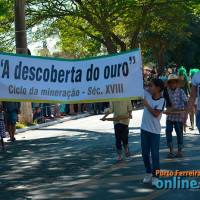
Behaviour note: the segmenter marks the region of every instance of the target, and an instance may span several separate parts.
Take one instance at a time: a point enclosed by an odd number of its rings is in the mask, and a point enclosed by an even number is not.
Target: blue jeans
[[[172,137],[173,127],[175,127],[176,135],[177,135],[178,149],[182,149],[183,147],[183,122],[175,122],[168,120],[166,122],[166,131],[167,145],[169,148],[173,148],[173,144]]]
[[[89,103],[88,113],[89,112],[93,111],[92,110],[92,103]]]
[[[200,134],[200,110],[197,111],[196,121],[196,125],[199,131]]]
[[[146,171],[146,173],[152,173],[154,177],[159,177],[159,175],[156,176],[156,170],[160,170],[159,153],[160,135],[161,134],[156,134],[148,132],[142,129],[141,130],[141,142],[142,154],[145,167]],[[150,157],[150,153],[151,151],[152,161],[152,167],[151,169]]]

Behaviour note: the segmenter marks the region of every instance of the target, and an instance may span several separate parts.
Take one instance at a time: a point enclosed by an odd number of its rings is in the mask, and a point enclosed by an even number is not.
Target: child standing
[[[126,158],[130,156],[130,153],[128,143],[128,138],[129,130],[128,126],[130,121],[131,118],[132,120],[132,105],[130,100],[128,101],[118,101],[112,102],[109,109],[106,113],[102,119],[104,122],[108,115],[114,112],[114,118],[117,117],[123,116],[127,116],[130,117],[126,119],[122,119],[118,121],[114,121],[114,126],[116,142],[116,146],[118,155],[119,155],[118,162],[123,160],[122,147],[122,142],[125,149]]]
[[[144,91],[144,98],[141,102],[145,105],[144,109],[141,128],[141,142],[142,154],[146,172],[143,182],[145,184],[152,182],[152,186],[156,186],[156,181],[157,183],[159,176],[157,175],[156,177],[156,170],[160,170],[159,155],[159,150],[160,136],[161,128],[160,121],[165,105],[165,98],[166,100],[166,105],[167,107],[171,107],[172,105],[170,101],[168,93],[163,81],[160,79],[153,79],[150,84],[149,92]],[[151,151],[152,159],[152,167],[151,169],[150,158],[150,153]],[[161,94],[163,91],[163,93],[164,99]]]
[[[168,154],[168,158],[172,158],[174,154],[173,151],[173,146],[172,135],[173,127],[175,127],[176,135],[177,133],[178,148],[178,152],[175,157],[179,157],[179,158],[183,156],[182,152],[183,144],[183,125],[184,113],[177,113],[175,114],[168,114],[167,117],[166,126],[166,130],[167,144],[170,149],[170,153]],[[173,105],[173,108],[176,110],[184,110],[185,106],[187,106],[187,103],[188,99],[183,89],[181,89],[179,88],[185,85],[185,84],[184,80],[178,79],[176,75],[171,74],[168,78],[167,82],[166,83],[167,87],[169,87],[169,93],[170,99]]]
[[[1,104],[0,107],[0,136],[2,148],[2,152],[3,151],[5,150],[5,146],[3,138],[6,136],[5,133],[6,118],[5,111],[4,113],[3,108]]]

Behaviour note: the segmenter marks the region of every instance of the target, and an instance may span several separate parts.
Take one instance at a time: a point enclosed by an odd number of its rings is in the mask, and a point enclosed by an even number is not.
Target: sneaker
[[[152,177],[152,183],[151,183],[153,187],[156,187],[156,184],[158,180],[158,178],[154,177]]]
[[[152,174],[150,173],[146,173],[144,178],[143,181],[144,184],[150,183],[152,176]]]

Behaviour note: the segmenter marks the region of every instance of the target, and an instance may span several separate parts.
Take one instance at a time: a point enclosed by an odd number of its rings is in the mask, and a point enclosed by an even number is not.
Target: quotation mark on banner
[[[129,57],[130,64],[134,63],[132,64],[135,64],[136,61],[135,56],[131,56],[133,57]],[[132,61],[133,61],[133,62],[132,63]]]
[[[1,62],[1,67],[3,67],[3,63],[4,59],[2,59]]]

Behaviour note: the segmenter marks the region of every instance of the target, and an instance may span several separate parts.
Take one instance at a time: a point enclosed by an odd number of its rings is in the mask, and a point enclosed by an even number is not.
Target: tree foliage
[[[191,49],[197,49],[197,44],[193,38],[199,36],[194,33],[199,31],[191,28],[193,20],[198,18],[199,14],[199,0],[108,0],[26,0],[26,6],[27,28],[29,31],[29,40],[33,42],[36,41],[43,41],[47,38],[52,37],[58,37],[59,39],[57,46],[66,53],[70,58],[76,58],[94,56],[101,54],[112,53],[123,51],[137,47],[140,42],[147,61],[151,59],[157,63],[160,68],[164,68],[166,61],[179,63],[186,62],[181,57],[184,51],[178,51],[178,49],[184,49],[183,47]],[[4,19],[7,24],[0,24],[0,35],[10,33],[11,39],[13,28],[13,2],[9,1],[9,12],[5,14],[10,17]],[[196,55],[198,50],[195,50],[194,56],[195,62],[199,62]],[[3,26],[4,31],[1,30]]]
[[[0,0],[0,33],[1,37],[0,46],[0,51],[7,51],[12,52],[13,48],[14,36],[14,23],[13,25],[14,20],[13,5],[13,1],[7,0]]]

